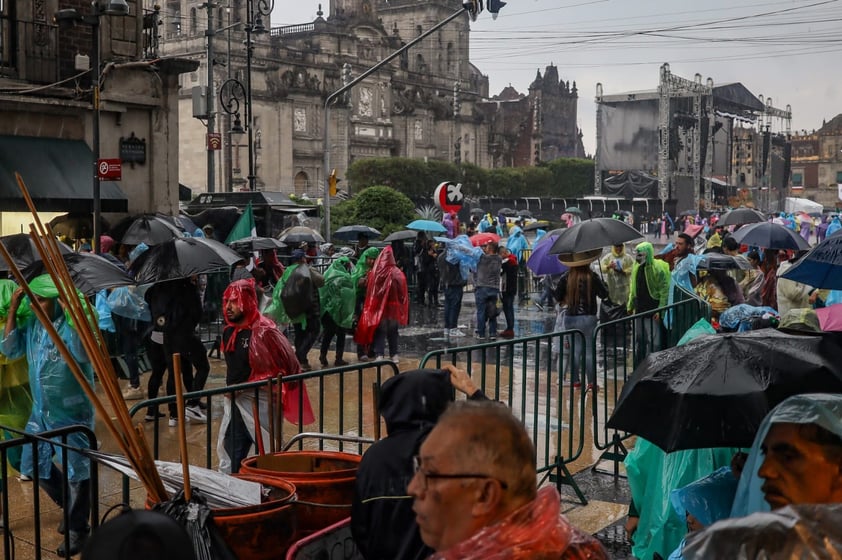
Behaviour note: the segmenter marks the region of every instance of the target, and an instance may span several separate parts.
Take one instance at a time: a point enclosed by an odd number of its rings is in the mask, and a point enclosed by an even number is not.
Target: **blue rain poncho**
[[[471,243],[469,237],[464,234],[446,242],[446,253],[445,257],[446,261],[452,264],[458,264],[462,278],[466,281],[472,271],[476,270],[479,260],[483,253],[481,247],[474,247]]]
[[[529,244],[524,235],[522,229],[518,226],[514,226],[509,233],[509,236],[506,243],[506,247],[515,257],[519,264],[522,260],[523,251],[529,248]]]
[[[19,323],[1,343],[2,352],[10,359],[26,356],[28,364],[28,375],[33,401],[32,410],[24,431],[35,434],[72,425],[82,425],[94,430],[94,414],[93,407],[42,324],[36,318],[33,313],[26,321]],[[73,356],[90,385],[94,384],[93,372],[78,334],[67,319],[56,301],[54,305],[53,325]],[[39,459],[39,475],[43,478],[49,478],[54,452],[60,464],[63,451],[61,447],[53,447],[48,443],[41,441],[38,445]],[[68,456],[70,482],[79,482],[90,478],[90,462],[80,454],[71,452]],[[29,284],[36,296],[49,298],[58,296],[56,288],[49,276],[40,276]],[[33,475],[33,455],[31,446],[26,446],[23,452],[20,471],[27,475]],[[89,441],[80,432],[68,435],[67,442],[70,446],[89,448]]]
[[[780,319],[780,316],[776,309],[766,306],[753,306],[746,304],[738,304],[724,311],[720,316],[719,321],[721,326],[728,329],[735,329],[739,332],[745,332],[751,330],[751,320],[755,318],[760,318],[766,315]]]
[[[790,397],[783,401],[768,414],[759,428],[743,469],[730,517],[742,517],[757,512],[767,512],[771,509],[761,489],[763,482],[758,473],[764,459],[761,448],[771,425],[777,423],[809,424],[814,423],[842,438],[842,395],[834,394],[804,394]]]
[[[674,510],[679,519],[683,520],[688,513],[697,519],[702,526],[707,527],[719,520],[729,516],[737,485],[737,480],[730,467],[723,467],[713,473],[684,487],[671,492],[670,499]],[[683,558],[681,551],[684,541],[678,547],[670,556],[668,560],[679,560]]]

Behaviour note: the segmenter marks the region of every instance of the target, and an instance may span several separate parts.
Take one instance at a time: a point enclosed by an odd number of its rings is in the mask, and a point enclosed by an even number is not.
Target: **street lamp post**
[[[103,15],[122,16],[129,16],[129,7],[126,0],[110,0],[104,1],[94,0],[91,5],[92,13],[85,15],[80,13],[75,9],[63,9],[56,12],[54,18],[59,25],[72,24],[79,22],[90,26],[92,31],[91,75],[92,91],[92,144],[93,162],[92,197],[93,201],[92,247],[95,253],[100,253],[101,201],[101,187],[99,175],[100,143],[100,82],[101,78],[100,69],[100,20]]]
[[[262,19],[270,16],[275,0],[247,0],[247,24],[245,28],[246,34],[247,63],[246,72],[246,99],[245,103],[246,119],[246,126],[248,133],[248,184],[251,191],[256,191],[254,131],[252,83],[252,62],[254,46],[252,40],[252,34],[261,34],[267,32]]]

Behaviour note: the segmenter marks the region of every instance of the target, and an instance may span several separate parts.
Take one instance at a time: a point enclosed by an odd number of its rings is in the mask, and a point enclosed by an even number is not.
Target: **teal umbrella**
[[[419,231],[442,233],[446,232],[448,230],[443,225],[436,221],[419,219],[412,222],[405,226],[407,229]]]

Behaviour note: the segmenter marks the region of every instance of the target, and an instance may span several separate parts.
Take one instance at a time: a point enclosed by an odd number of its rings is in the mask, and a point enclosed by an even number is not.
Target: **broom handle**
[[[176,389],[178,421],[178,431],[184,486],[184,498],[186,502],[190,501],[192,492],[191,490],[189,466],[186,433],[186,429],[185,406],[180,354],[175,352],[172,356],[172,373]]]

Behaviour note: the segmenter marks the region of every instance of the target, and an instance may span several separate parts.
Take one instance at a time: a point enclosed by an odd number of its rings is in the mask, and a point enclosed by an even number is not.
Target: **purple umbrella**
[[[531,255],[528,260],[526,266],[536,275],[541,275],[560,274],[568,270],[568,267],[562,264],[558,259],[558,255],[549,252],[558,237],[558,234],[547,234],[540,240],[534,248]]]

